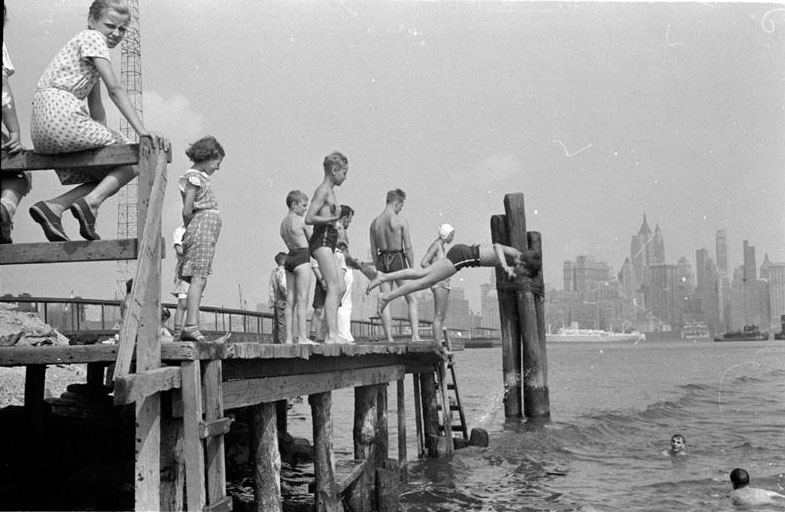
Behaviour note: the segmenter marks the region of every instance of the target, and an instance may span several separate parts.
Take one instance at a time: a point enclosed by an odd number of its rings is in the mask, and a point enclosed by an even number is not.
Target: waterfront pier
[[[239,342],[226,337],[202,343],[160,341],[161,217],[166,183],[167,151],[144,140],[140,145],[118,146],[67,155],[43,156],[28,151],[14,157],[2,156],[2,172],[74,167],[104,167],[125,164],[139,165],[138,239],[5,245],[0,253],[2,265],[103,260],[136,259],[138,263],[125,320],[120,325],[117,344],[101,344],[0,347],[0,367],[25,367],[23,427],[8,435],[22,445],[15,478],[1,489],[11,503],[37,487],[25,465],[31,452],[43,460],[65,448],[55,445],[39,446],[44,432],[57,426],[55,410],[88,421],[99,416],[115,420],[121,426],[124,414],[132,419],[129,435],[122,445],[133,444],[133,474],[128,474],[127,485],[132,486],[134,510],[232,510],[233,502],[227,491],[225,436],[232,430],[231,410],[249,410],[256,511],[282,510],[279,429],[286,430],[285,417],[278,417],[280,401],[308,395],[312,415],[315,486],[313,510],[397,510],[398,485],[408,460],[404,377],[413,374],[418,456],[450,456],[455,448],[468,444],[465,422],[459,439],[453,439],[451,405],[448,395],[447,367],[453,375],[452,389],[457,391],[449,354],[439,343],[364,343],[332,345],[273,345],[262,335],[245,334]],[[355,388],[355,415],[350,421],[354,445],[354,459],[334,463],[333,429],[347,419],[332,417],[332,391],[345,388]],[[47,366],[86,364],[86,382],[59,399],[45,397]],[[396,383],[399,452],[392,459],[389,454],[387,393],[389,383]],[[84,425],[84,436],[97,432]],[[98,435],[84,443],[101,443]],[[86,404],[73,395],[86,397]],[[76,440],[60,439],[65,445]]]

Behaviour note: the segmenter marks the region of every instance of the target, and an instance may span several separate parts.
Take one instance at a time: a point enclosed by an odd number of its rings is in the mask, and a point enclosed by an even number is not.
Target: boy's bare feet
[[[382,271],[378,271],[375,277],[371,280],[366,289],[366,294],[369,294],[373,289],[377,287],[383,282],[382,280],[385,275]]]

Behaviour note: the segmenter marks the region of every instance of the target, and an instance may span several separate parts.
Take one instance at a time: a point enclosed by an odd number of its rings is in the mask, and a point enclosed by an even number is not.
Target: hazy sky
[[[340,200],[358,211],[351,232],[352,253],[367,258],[369,221],[383,209],[386,190],[400,186],[409,195],[403,213],[410,221],[418,261],[443,221],[456,226],[456,243],[490,242],[489,217],[503,211],[503,195],[512,191],[525,193],[529,229],[542,232],[546,281],[553,287],[562,288],[562,262],[589,253],[618,271],[645,212],[652,228],[660,224],[670,264],[685,256],[694,263],[696,249],[706,247],[714,257],[714,236],[717,229],[727,229],[733,266],[740,264],[743,238],[757,248],[759,265],[766,251],[773,261],[785,261],[785,10],[781,4],[745,3],[372,2],[212,0],[140,0],[145,123],[170,137],[175,147],[163,226],[167,240],[180,221],[181,202],[173,183],[190,164],[183,153],[188,143],[207,133],[217,136],[228,153],[214,180],[224,225],[203,304],[238,307],[238,284],[250,307],[265,301],[273,255],[284,247],[277,232],[289,189],[300,188],[310,196],[322,177],[321,159],[334,149],[346,153],[350,163],[348,179],[337,192]],[[88,0],[6,0],[10,16],[4,37],[17,71],[11,79],[28,147],[30,104],[37,80],[54,53],[86,23]],[[115,289],[115,264],[9,266],[0,270],[2,292],[111,298]],[[25,212],[33,202],[64,192],[53,173],[36,172],[33,191],[22,203],[13,236],[17,242],[44,241],[43,233]],[[488,270],[468,270],[460,274],[473,307],[479,308],[479,283],[488,280]],[[116,202],[110,200],[100,211],[98,232],[111,239],[117,226]],[[170,250],[163,263],[165,300],[169,300],[174,261]],[[64,229],[78,240],[76,221],[66,214]],[[116,126],[118,113],[104,93],[104,100]],[[119,50],[113,53],[115,69],[120,67]]]

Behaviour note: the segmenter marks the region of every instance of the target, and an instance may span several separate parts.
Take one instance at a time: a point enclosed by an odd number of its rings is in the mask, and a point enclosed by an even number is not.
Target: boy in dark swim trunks
[[[291,344],[296,333],[296,342],[308,344],[307,319],[307,302],[311,284],[310,256],[308,247],[312,229],[304,223],[304,216],[308,207],[308,196],[299,190],[293,190],[287,195],[286,203],[289,210],[280,227],[280,234],[289,250],[284,266],[286,273],[288,299],[286,305],[286,332],[285,343]]]
[[[455,244],[447,253],[445,258],[439,259],[427,267],[405,269],[387,274],[380,272],[368,285],[366,293],[386,282],[397,280],[404,280],[409,281],[389,292],[380,293],[377,310],[380,315],[391,301],[400,296],[428,288],[439,282],[452,276],[462,269],[468,267],[493,267],[499,264],[511,279],[527,265],[523,260],[523,254],[514,248],[500,244],[484,245],[475,245]]]
[[[338,232],[335,224],[341,217],[339,205],[334,190],[334,186],[341,186],[345,180],[348,172],[348,159],[339,152],[333,152],[325,158],[323,165],[324,169],[324,179],[314,193],[312,201],[305,218],[305,223],[315,227],[310,239],[309,248],[311,256],[316,259],[327,286],[325,301],[325,320],[327,328],[325,343],[341,343],[337,327],[337,313],[339,297],[343,294],[342,278],[334,254],[338,237]]]
[[[414,255],[410,238],[409,222],[400,214],[407,195],[400,189],[393,189],[387,193],[385,210],[373,220],[370,229],[371,254],[376,258],[376,270],[388,274],[401,270],[409,268],[414,260]],[[412,335],[412,341],[420,341],[419,332],[419,322],[416,295],[404,295],[408,305],[409,318]],[[379,308],[383,328],[388,342],[393,342],[391,313],[383,308]],[[389,293],[393,286],[401,284],[393,279],[389,285],[387,280],[380,289],[382,293]]]

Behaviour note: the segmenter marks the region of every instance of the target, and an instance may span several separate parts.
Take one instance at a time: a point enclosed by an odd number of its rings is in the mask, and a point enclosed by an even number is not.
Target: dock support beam
[[[281,475],[281,459],[278,444],[276,413],[277,402],[273,403],[264,403],[250,407],[251,411],[251,453],[254,470],[254,487],[256,499],[256,511],[261,512],[282,512],[281,491],[280,483]]]
[[[330,391],[309,395],[309,403],[311,407],[313,422],[314,464],[315,481],[314,512],[339,512],[339,505],[337,499],[335,480],[335,470],[333,465],[332,430],[331,408],[332,402]]]
[[[354,459],[365,461],[364,469],[362,474],[351,487],[347,493],[347,503],[351,511],[370,511],[375,503],[375,473],[377,430],[377,403],[379,390],[377,385],[355,387],[353,436],[354,444]]]

